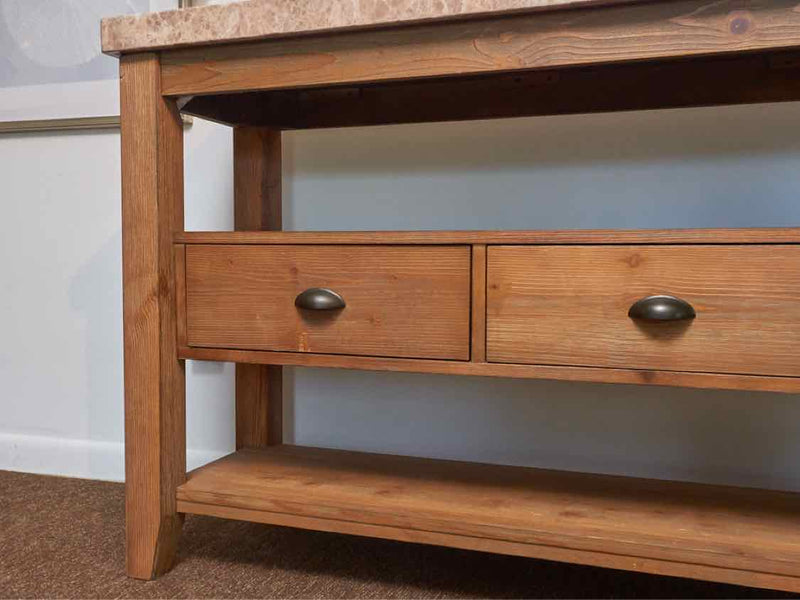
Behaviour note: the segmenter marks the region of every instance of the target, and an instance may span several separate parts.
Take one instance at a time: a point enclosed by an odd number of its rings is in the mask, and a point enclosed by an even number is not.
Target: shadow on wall
[[[293,229],[527,229],[781,226],[800,223],[800,207],[795,201],[799,182],[800,140],[793,132],[800,117],[800,103],[530,118],[488,121],[291,132],[285,135],[285,170],[290,182],[284,226]]]
[[[635,386],[429,375],[378,373],[321,369],[297,370],[293,399],[293,442],[307,445],[517,465],[713,483],[800,490],[800,477],[795,458],[800,448],[800,422],[796,396],[764,393],[716,391]]]
[[[662,166],[672,161],[691,162],[738,157],[745,160],[759,154],[770,155],[800,151],[800,140],[790,132],[800,116],[800,102],[789,103],[531,117],[463,122],[429,123],[287,132],[284,136],[295,141],[303,163],[294,165],[304,174],[328,172],[333,175],[381,173],[385,174],[453,171],[509,171],[519,167],[572,169],[600,163],[621,167],[654,161]]]

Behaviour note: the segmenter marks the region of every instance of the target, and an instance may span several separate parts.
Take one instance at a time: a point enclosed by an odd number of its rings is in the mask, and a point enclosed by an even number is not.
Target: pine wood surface
[[[183,228],[183,125],[175,103],[161,97],[158,56],[152,54],[123,56],[120,66],[122,197],[122,237],[124,344],[126,512],[127,573],[135,578],[150,579],[169,569],[174,561],[183,517],[176,511],[175,488],[185,479],[185,383],[183,362],[179,360],[176,339],[180,332],[177,321],[176,281],[172,237]]]
[[[607,476],[277,445],[265,450],[241,451],[192,472],[177,493],[180,509],[235,517],[228,511],[245,510],[248,519],[259,513],[263,521],[270,522],[274,515],[294,527],[293,518],[316,520],[308,524],[315,528],[320,521],[335,523],[335,530],[363,534],[364,524],[406,531],[412,540],[418,531],[481,539],[484,550],[504,551],[493,541],[525,544],[533,556],[538,546],[580,552],[633,557],[766,574],[797,576],[800,572],[800,544],[798,534],[800,505],[794,493]]]
[[[258,127],[236,127],[233,132],[234,222],[234,229],[241,231],[277,231],[282,229],[282,138],[280,131]],[[283,368],[278,365],[235,364],[236,449],[262,447],[281,443],[283,430]]]
[[[307,517],[266,511],[234,508],[186,501],[179,501],[180,508],[187,513],[313,530],[389,539],[406,542],[437,545],[472,550],[556,561],[660,575],[718,582],[796,592],[800,591],[800,581],[795,577],[679,562],[611,554],[595,551],[583,551],[549,546],[525,544],[507,541],[359,523]]]
[[[470,337],[470,249],[466,246],[423,247],[319,246],[199,246],[187,247],[187,328],[189,345],[211,347],[464,360],[469,360]],[[296,295],[313,287],[329,288],[343,296],[348,306],[339,311],[304,311],[294,305]]]
[[[722,246],[581,246],[557,247],[493,246],[488,249],[487,360],[493,362],[544,364],[759,375],[800,376],[800,246]],[[635,301],[651,295],[672,295],[689,302],[697,312],[696,319],[674,323],[649,324],[629,318],[628,310]]]
[[[472,300],[471,347],[471,362],[481,363],[486,361],[486,263],[487,249],[486,245],[480,244],[472,246]]]
[[[184,113],[231,125],[259,125],[288,130],[539,116],[794,101],[800,99],[800,59],[796,50],[741,54],[560,68],[464,77],[445,77],[326,87],[276,90],[195,96],[183,107]]]
[[[702,373],[568,366],[465,362],[467,361],[388,358],[365,356],[239,350],[231,349],[183,347],[179,349],[179,356],[185,359],[327,368],[337,368],[395,372],[412,372],[438,374],[557,380],[579,382],[687,387],[705,389],[720,389],[777,392],[782,393],[800,393],[800,378],[738,375],[714,373]]]
[[[175,277],[176,326],[176,343],[178,348],[182,347],[187,345],[186,318],[186,273],[185,266],[186,254],[185,245],[177,244],[173,248],[173,254]]]
[[[498,231],[484,230],[451,231],[447,230],[397,231],[248,231],[226,232],[181,232],[174,236],[175,243],[192,244],[276,244],[297,245],[320,244],[375,244],[384,245],[411,244],[434,245],[471,244],[512,244],[557,245],[604,244],[614,245],[637,244],[796,244],[800,243],[800,227],[775,227],[771,228],[682,229],[624,230],[502,230]]]

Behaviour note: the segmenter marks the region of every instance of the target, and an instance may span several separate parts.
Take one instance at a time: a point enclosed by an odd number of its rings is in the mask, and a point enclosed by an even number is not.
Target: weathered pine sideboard
[[[800,393],[800,229],[613,231],[541,231],[281,232],[281,134],[282,130],[800,100],[800,2],[796,0],[697,0],[608,2],[587,0],[468,0],[453,3],[271,0],[104,20],[103,51],[120,56],[122,148],[127,564],[130,576],[151,579],[171,567],[185,513],[191,513],[735,583],[800,591],[800,495],[793,493],[369,454],[282,445],[281,365],[292,365]],[[184,232],[182,112],[233,126],[235,232]],[[236,362],[236,453],[186,474],[184,359]]]

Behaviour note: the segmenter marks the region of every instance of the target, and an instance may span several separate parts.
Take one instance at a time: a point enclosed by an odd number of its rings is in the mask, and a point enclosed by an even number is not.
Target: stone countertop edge
[[[209,45],[346,30],[397,26],[436,21],[499,16],[517,13],[625,3],[639,3],[646,0],[440,0],[353,0],[347,3],[340,0],[250,0],[241,2],[105,18],[101,23],[102,53],[118,56],[123,53],[142,52],[200,45]]]

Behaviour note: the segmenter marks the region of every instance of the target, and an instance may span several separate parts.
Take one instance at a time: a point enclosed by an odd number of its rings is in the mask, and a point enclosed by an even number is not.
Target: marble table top
[[[510,13],[637,1],[642,0],[250,0],[242,2],[103,19],[101,27],[103,53],[114,54],[196,45],[235,42],[306,33],[315,33],[352,28],[382,27],[430,21],[491,15],[496,16]]]

